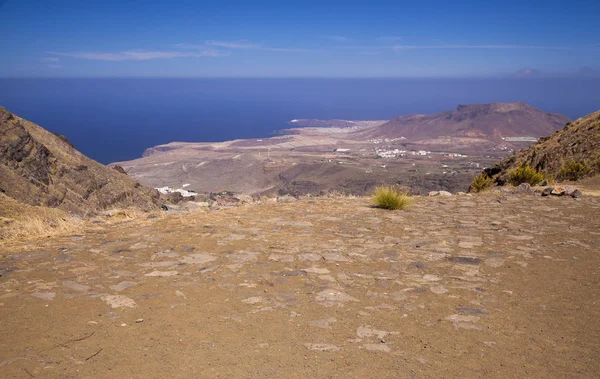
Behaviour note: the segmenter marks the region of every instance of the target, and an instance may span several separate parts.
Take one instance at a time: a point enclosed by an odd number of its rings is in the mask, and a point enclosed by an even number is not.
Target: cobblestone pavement
[[[74,377],[147,378],[151,377],[296,378],[375,378],[480,377],[583,378],[600,377],[600,198],[571,199],[525,195],[482,195],[417,198],[409,209],[391,212],[370,207],[367,199],[304,199],[288,204],[258,205],[96,225],[81,235],[1,247],[0,254],[0,375],[5,378]]]

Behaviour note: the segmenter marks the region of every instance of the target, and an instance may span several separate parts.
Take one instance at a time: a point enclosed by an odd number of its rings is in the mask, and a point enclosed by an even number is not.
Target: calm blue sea
[[[0,104],[13,112],[50,130],[66,135],[81,152],[103,163],[138,158],[147,147],[174,141],[220,141],[232,139],[270,136],[275,130],[286,128],[289,120],[297,118],[390,119],[402,114],[417,113],[432,113],[456,108],[457,104],[524,101],[544,110],[561,113],[576,118],[600,109],[600,79],[171,79],[80,78],[76,79],[12,79],[0,79]]]

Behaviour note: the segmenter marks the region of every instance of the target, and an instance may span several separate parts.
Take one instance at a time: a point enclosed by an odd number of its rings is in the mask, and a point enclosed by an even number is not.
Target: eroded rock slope
[[[10,197],[32,205],[41,205],[60,208],[77,213],[84,213],[110,207],[123,207],[134,206],[150,210],[157,206],[158,194],[155,190],[147,188],[134,181],[126,175],[105,166],[85,156],[75,149],[65,137],[50,132],[13,114],[0,106],[0,189]]]

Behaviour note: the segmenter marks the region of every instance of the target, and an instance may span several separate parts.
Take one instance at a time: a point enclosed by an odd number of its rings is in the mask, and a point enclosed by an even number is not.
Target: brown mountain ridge
[[[561,172],[569,163],[576,162],[581,164],[584,169],[583,176],[592,176],[600,174],[600,110],[566,125],[562,130],[558,131],[547,137],[541,138],[538,142],[508,158],[496,165],[486,170],[488,176],[494,177],[499,184],[506,182],[509,172],[518,166],[527,165],[536,169],[554,178],[561,179]]]
[[[416,140],[446,136],[471,138],[500,139],[504,137],[540,137],[548,135],[563,127],[571,119],[561,114],[545,112],[523,102],[501,103],[459,105],[455,111],[447,111],[429,115],[418,114],[401,116],[381,125],[358,133],[367,138],[395,138],[404,137],[410,140]]]
[[[126,175],[103,165],[87,157],[75,149],[65,137],[50,132],[35,124],[23,119],[0,107],[0,191],[23,203],[61,208],[67,211],[82,214],[112,207],[124,207],[133,206],[144,209],[156,209],[159,195],[155,190],[144,187]]]

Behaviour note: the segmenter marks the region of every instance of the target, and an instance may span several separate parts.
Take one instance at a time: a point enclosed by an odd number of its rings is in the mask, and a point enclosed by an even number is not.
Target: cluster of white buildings
[[[176,189],[166,186],[164,187],[156,188],[161,194],[168,195],[172,193],[179,192],[184,197],[190,197],[195,196],[198,194],[196,191],[183,189],[188,186],[189,186],[189,184],[185,184],[181,187],[183,188]]]
[[[375,151],[375,153],[377,157],[386,158],[393,158],[406,156],[407,151],[397,149],[391,150],[387,150],[379,149]]]
[[[368,141],[368,142],[376,144],[387,143],[392,143],[404,140],[406,140],[406,138],[404,137],[397,137],[399,138],[394,138],[376,139],[372,139]]]
[[[397,149],[390,150],[382,149],[376,149],[374,154],[378,157],[383,158],[390,158],[405,157],[409,155],[414,156],[420,156],[441,155],[446,156],[450,158],[466,158],[467,155],[456,153],[438,152],[434,152],[422,150],[416,151],[409,151]]]
[[[442,153],[442,154],[447,156],[451,158],[466,158],[467,156],[467,155],[456,153]]]
[[[375,152],[375,156],[383,158],[389,158],[404,157],[408,155],[417,156],[426,156],[432,154],[430,151],[418,150],[420,151],[411,151],[409,152],[405,150],[393,149],[394,150],[376,149]]]

